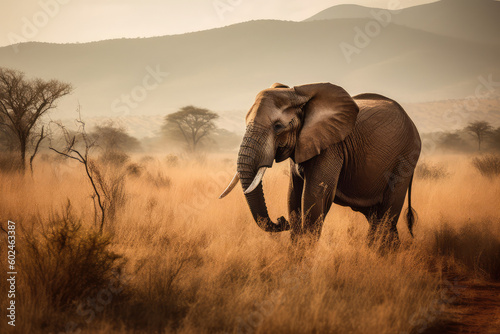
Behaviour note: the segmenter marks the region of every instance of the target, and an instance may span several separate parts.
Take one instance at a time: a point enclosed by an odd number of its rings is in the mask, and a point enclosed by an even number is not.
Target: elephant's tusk
[[[244,194],[248,194],[254,190],[260,183],[261,182],[267,167],[260,167],[253,181],[250,185],[244,192]]]
[[[239,176],[237,171],[230,183],[224,191],[219,197],[219,199],[221,199],[223,198],[231,192],[238,182],[239,180]]]

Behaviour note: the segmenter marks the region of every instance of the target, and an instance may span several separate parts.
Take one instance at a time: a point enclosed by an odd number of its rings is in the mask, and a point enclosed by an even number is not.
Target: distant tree
[[[481,151],[481,144],[484,140],[487,135],[491,133],[492,126],[487,122],[485,121],[475,121],[475,122],[468,123],[470,124],[464,129],[476,137],[478,141],[478,150]]]
[[[453,150],[464,150],[465,146],[466,146],[464,141],[460,135],[456,132],[451,132],[443,134],[439,140],[439,145],[443,148]]]
[[[0,116],[0,125],[6,128],[8,133],[17,139],[20,158],[20,168],[23,173],[26,168],[26,157],[27,151],[31,148],[33,152],[30,159],[30,166],[38,150],[39,145],[46,135],[44,131],[44,127],[41,123],[41,117],[51,110],[57,107],[56,101],[66,95],[71,93],[72,89],[72,85],[55,80],[46,81],[41,79],[27,79],[23,72],[0,67]]]
[[[129,135],[124,128],[116,125],[112,122],[108,122],[107,124],[101,125],[96,126],[93,132],[91,132],[91,137],[93,137],[96,143],[106,152],[117,151],[128,152],[132,151],[136,151],[140,148],[140,144],[139,140],[134,137]]]
[[[162,128],[162,130],[167,136],[171,136],[177,138],[182,138],[186,143],[191,151],[196,151],[201,141],[209,136],[216,127],[213,121],[219,117],[219,116],[215,113],[206,109],[193,106],[185,106],[177,112],[170,114],[165,117],[165,123]]]
[[[492,145],[494,149],[500,149],[500,127],[491,132],[491,137],[490,135],[491,141],[491,145]]]

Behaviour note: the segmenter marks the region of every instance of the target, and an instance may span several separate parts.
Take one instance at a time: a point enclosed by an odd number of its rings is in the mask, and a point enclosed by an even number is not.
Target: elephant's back
[[[362,175],[361,179],[368,180],[370,175],[377,175],[380,179],[389,171],[393,170],[401,160],[406,160],[413,166],[420,153],[421,145],[420,137],[414,124],[403,108],[393,100],[378,94],[362,94],[354,97],[359,107],[359,111],[355,127],[346,143],[348,150],[347,164],[354,164],[353,168]]]
[[[359,107],[359,111],[355,126],[352,133],[343,141],[344,163],[339,180],[338,188],[345,198],[356,198],[365,203],[369,206],[381,202],[388,185],[387,178],[392,173],[398,173],[399,166],[402,162],[409,163],[413,168],[420,153],[421,144],[417,129],[402,107],[396,102],[386,97],[376,94],[363,94],[352,97]]]
[[[404,110],[400,104],[393,100],[384,96],[378,94],[370,93],[365,93],[354,96],[353,98],[359,108],[358,121],[364,121],[370,118],[376,118],[378,117],[386,119],[389,115],[398,119],[409,118],[409,117]]]
[[[395,101],[382,95],[371,93],[364,93],[353,97],[359,108],[359,113],[357,119],[356,126],[357,130],[362,132],[362,135],[372,135],[379,134],[385,136],[391,136],[400,137],[399,134],[404,136],[398,139],[408,138],[419,142],[419,136],[415,125],[401,105]]]

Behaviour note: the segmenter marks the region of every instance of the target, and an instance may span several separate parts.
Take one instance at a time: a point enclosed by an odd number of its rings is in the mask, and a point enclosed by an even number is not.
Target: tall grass
[[[439,179],[446,178],[449,174],[445,166],[441,165],[434,165],[424,161],[420,161],[422,162],[419,162],[416,168],[415,174],[417,178],[426,179],[432,179],[436,180]]]
[[[420,331],[445,318],[444,309],[451,306],[449,296],[457,293],[443,281],[458,276],[483,280],[498,279],[500,240],[499,208],[500,180],[480,177],[465,157],[429,158],[432,163],[441,164],[451,161],[449,177],[438,183],[419,178],[414,181],[412,203],[419,215],[413,240],[402,222],[398,225],[402,244],[399,251],[381,255],[366,245],[367,222],[363,216],[348,209],[334,205],[326,220],[319,244],[299,260],[290,244],[288,233],[274,235],[266,234],[256,227],[239,187],[223,200],[216,199],[233,175],[235,166],[224,157],[213,156],[193,161],[165,159],[161,157],[133,158],[143,172],[123,174],[123,191],[127,199],[118,209],[113,222],[105,225],[104,236],[98,238],[91,248],[98,253],[59,252],[63,266],[47,260],[48,268],[41,270],[30,260],[21,271],[18,291],[24,295],[19,317],[29,332],[65,331],[69,323],[86,333],[96,332],[261,333],[302,333],[315,332],[390,333]],[[46,251],[58,246],[54,233],[44,227],[57,221],[65,223],[71,245],[79,245],[82,240],[92,240],[94,211],[90,185],[77,164],[54,162],[39,162],[33,179],[1,174],[0,218],[18,221],[23,227],[19,233]],[[99,274],[105,287],[86,290],[87,284],[78,284],[77,297],[65,297],[64,308],[49,307],[60,292],[47,288],[34,299],[32,286],[44,286],[43,272],[57,273],[64,268],[56,286],[70,286],[78,281],[67,270],[87,261],[88,275]],[[278,164],[265,176],[264,187],[271,217],[277,217],[286,213],[287,164]],[[119,266],[120,289],[114,289],[106,303],[96,303],[98,291],[107,291],[105,282],[110,280]],[[69,198],[72,204],[71,215],[65,214],[64,208]],[[6,323],[1,322],[0,332],[7,332]],[[30,254],[29,246],[23,246],[25,255]],[[7,261],[2,257],[0,264],[4,269]],[[1,281],[0,289],[5,292],[6,283]],[[7,306],[2,298],[0,308]],[[46,305],[42,313],[38,305]],[[83,275],[80,269],[73,273]]]

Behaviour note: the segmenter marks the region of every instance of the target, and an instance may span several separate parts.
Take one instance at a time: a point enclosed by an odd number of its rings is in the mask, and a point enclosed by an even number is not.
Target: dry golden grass
[[[259,230],[253,221],[241,190],[237,188],[223,200],[216,199],[234,173],[234,163],[222,156],[212,156],[200,161],[172,161],[171,157],[135,158],[133,171],[125,179],[124,195],[112,221],[106,222],[104,239],[110,237],[111,243],[98,239],[95,247],[109,255],[96,262],[74,261],[76,266],[58,266],[61,287],[75,279],[74,267],[78,267],[78,277],[87,277],[81,266],[86,265],[94,274],[96,263],[107,264],[107,270],[89,277],[95,286],[83,296],[73,293],[64,293],[71,303],[54,303],[54,288],[47,290],[48,281],[32,282],[25,273],[38,273],[37,256],[51,256],[30,251],[29,238],[47,239],[48,230],[71,202],[72,219],[82,224],[75,243],[91,254],[94,223],[94,211],[90,187],[81,166],[59,161],[36,163],[34,178],[10,174],[0,175],[0,216],[3,227],[8,218],[17,222],[18,278],[18,305],[15,333],[59,332],[72,333],[79,329],[84,333],[143,332],[214,333],[307,333],[311,332],[392,333],[419,331],[446,320],[446,311],[461,292],[453,278],[500,279],[500,178],[484,178],[472,165],[468,156],[429,157],[425,160],[445,167],[449,174],[444,178],[415,178],[413,185],[413,205],[419,216],[413,241],[402,220],[398,225],[402,246],[398,251],[384,256],[366,246],[367,223],[364,216],[334,204],[326,220],[320,242],[299,261],[290,246],[289,233],[270,235]],[[277,165],[266,174],[264,185],[271,218],[286,214],[287,163]],[[0,332],[13,332],[2,317]],[[3,279],[0,286],[3,296],[7,286]],[[0,308],[6,310],[6,300],[1,297]],[[1,268],[6,268],[6,255],[0,261]],[[122,257],[115,262],[114,253]]]

